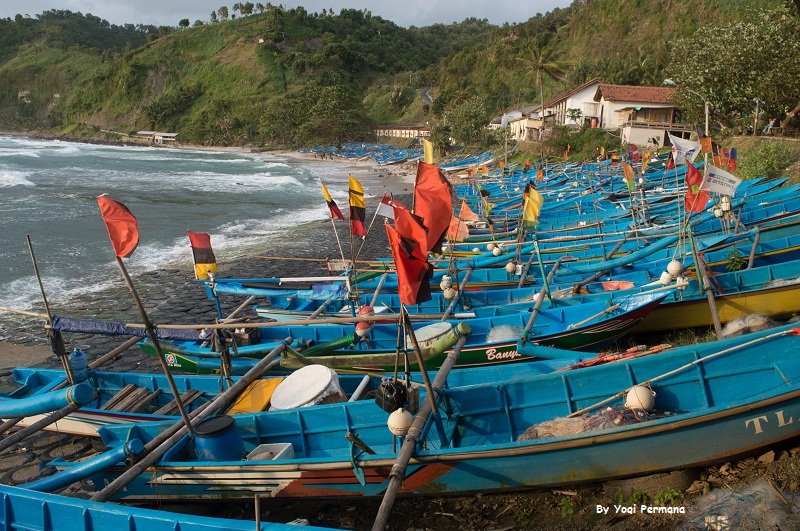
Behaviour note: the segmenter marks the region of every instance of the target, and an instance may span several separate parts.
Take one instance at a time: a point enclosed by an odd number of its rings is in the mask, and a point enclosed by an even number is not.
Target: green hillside
[[[562,80],[544,77],[545,98],[595,76],[614,83],[660,83],[669,59],[670,43],[706,24],[718,25],[746,18],[754,10],[782,5],[782,0],[697,0],[690,3],[677,0],[576,0],[570,7],[534,17],[525,23],[498,27],[473,18],[458,24],[403,28],[363,10],[314,13],[267,4],[259,14],[242,13],[234,20],[220,14],[216,23],[181,24],[181,29],[110,25],[94,16],[51,10],[34,18],[0,19],[0,129],[40,129],[54,134],[102,129],[126,132],[151,128],[179,132],[183,141],[214,144],[260,143],[298,145],[368,138],[375,123],[444,123],[458,115],[481,121],[509,105],[540,100],[532,64],[535,51],[541,49],[548,59],[567,67]],[[429,86],[435,99],[431,109],[422,103],[418,91]]]

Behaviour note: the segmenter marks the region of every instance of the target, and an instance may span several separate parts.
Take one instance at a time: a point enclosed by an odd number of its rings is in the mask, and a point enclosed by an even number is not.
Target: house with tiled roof
[[[651,142],[662,146],[667,131],[683,132],[693,130],[690,126],[682,123],[681,114],[675,107],[673,101],[677,89],[669,87],[635,86],[607,84],[599,83],[593,99],[598,105],[599,116],[598,121],[600,127],[607,129],[621,129],[621,140],[626,143],[638,144]]]
[[[508,129],[507,132],[509,140],[520,141],[533,140],[538,138],[538,132],[542,125],[542,121],[540,117],[541,105],[525,105],[511,108],[504,112],[504,114],[493,119],[489,124],[489,128],[494,129],[500,129],[503,125],[503,116],[505,120]]]
[[[552,114],[554,125],[578,126],[587,125],[596,127],[599,119],[599,104],[593,100],[599,86],[602,82],[598,77],[550,98],[545,104],[546,114],[549,119]],[[571,108],[580,111],[580,117],[569,117],[568,112]]]

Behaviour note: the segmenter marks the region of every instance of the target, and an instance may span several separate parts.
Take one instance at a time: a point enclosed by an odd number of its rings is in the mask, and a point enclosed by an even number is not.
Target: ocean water
[[[0,306],[43,311],[25,237],[30,234],[48,298],[52,304],[65,306],[73,297],[86,297],[121,281],[111,246],[95,198],[104,192],[127,206],[138,219],[140,245],[126,264],[134,279],[146,272],[177,265],[191,266],[192,260],[186,229],[210,233],[218,262],[257,252],[281,254],[281,245],[293,237],[291,228],[311,221],[327,219],[328,213],[318,182],[324,179],[333,197],[346,213],[348,166],[339,162],[289,158],[263,153],[214,152],[164,148],[109,146],[0,136]],[[381,194],[383,190],[364,182],[369,195]],[[9,336],[0,313],[0,340]]]

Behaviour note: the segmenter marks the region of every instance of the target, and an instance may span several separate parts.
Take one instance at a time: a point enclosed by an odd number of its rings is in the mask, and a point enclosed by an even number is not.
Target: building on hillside
[[[134,137],[147,141],[151,143],[159,145],[166,144],[173,144],[177,142],[177,137],[179,133],[148,131],[138,131]]]
[[[492,120],[489,125],[489,128],[496,129],[502,128],[504,116],[508,129],[508,139],[516,141],[536,140],[543,123],[540,117],[541,105],[527,105],[509,109],[502,115]]]
[[[584,126],[597,127],[599,123],[599,110],[600,106],[594,99],[598,87],[602,82],[599,78],[595,78],[569,90],[555,96],[545,103],[545,116],[549,126],[549,120],[553,116],[552,121],[554,125],[565,126]],[[577,116],[579,110],[581,115]]]
[[[673,105],[673,99],[676,92],[675,88],[663,87],[614,85],[599,83],[593,99],[598,105],[599,114],[598,119],[599,126],[605,129],[621,130],[621,139],[623,143],[642,144],[652,143],[663,147],[667,131],[682,136],[686,133],[694,131],[694,127],[682,122],[682,113]]]
[[[422,137],[426,138],[430,137],[430,128],[426,126],[383,125],[376,127],[375,131],[376,137],[407,138],[418,138]]]

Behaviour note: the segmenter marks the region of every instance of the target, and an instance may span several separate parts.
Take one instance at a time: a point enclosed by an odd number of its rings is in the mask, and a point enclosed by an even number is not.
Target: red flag
[[[428,241],[426,251],[441,252],[441,245],[450,224],[450,220],[453,213],[453,208],[450,183],[446,180],[437,166],[420,162],[418,168],[414,192],[414,214],[420,216],[428,230]]]
[[[139,242],[139,236],[136,218],[132,214],[125,205],[111,199],[105,195],[97,196],[98,203],[100,210],[101,216],[106,226],[116,256],[125,258],[130,257],[136,248]]]
[[[701,190],[703,179],[702,175],[687,159],[687,173],[685,179],[687,190],[685,198],[685,207],[687,212],[693,212],[698,213],[703,211],[709,199],[709,192],[705,190]]]
[[[410,212],[403,204],[398,201],[392,201],[394,219],[395,223],[394,227],[398,234],[405,239],[415,241],[421,250],[421,254],[427,258],[427,253],[428,231],[420,217]]]
[[[398,282],[398,292],[401,303],[406,304],[415,304],[431,300],[430,281],[433,271],[432,266],[427,262],[426,253],[415,240],[403,237],[393,228],[389,224],[385,224],[387,235],[396,266]]]

